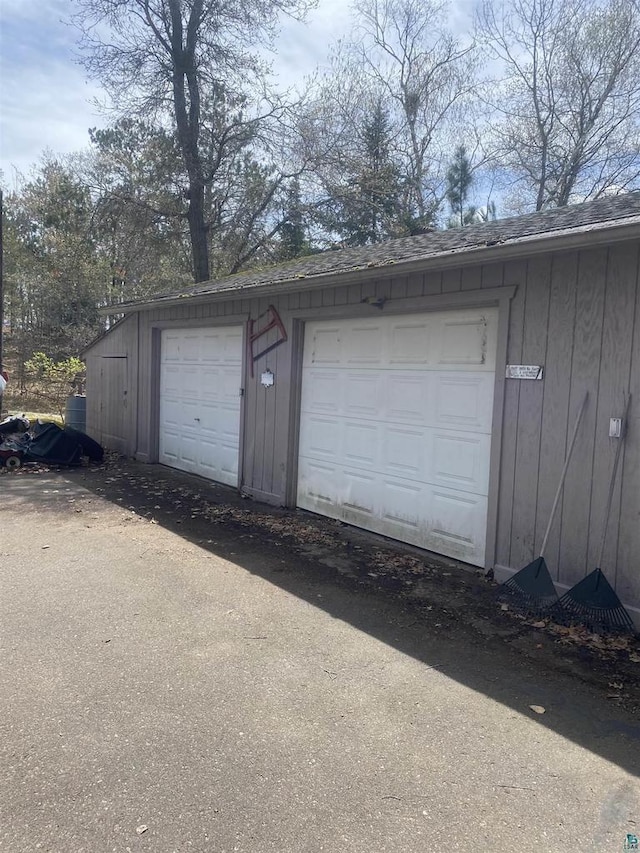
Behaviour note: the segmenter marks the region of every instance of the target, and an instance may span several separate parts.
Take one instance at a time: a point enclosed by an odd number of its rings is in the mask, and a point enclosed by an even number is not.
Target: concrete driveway
[[[201,545],[181,533],[179,511],[173,525],[157,523],[123,501],[99,496],[96,484],[110,472],[0,476],[0,851],[74,853],[206,851],[213,853],[439,853],[443,851],[623,851],[628,833],[640,836],[640,725],[604,694],[570,676],[526,665],[511,648],[438,623],[426,625],[388,595],[346,588],[315,572],[313,561],[251,539],[235,544],[220,524]]]

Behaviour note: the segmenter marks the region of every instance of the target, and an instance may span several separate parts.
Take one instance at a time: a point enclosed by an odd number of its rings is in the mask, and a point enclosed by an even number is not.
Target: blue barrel
[[[86,431],[86,395],[73,395],[67,399],[65,414],[65,425],[84,432]]]

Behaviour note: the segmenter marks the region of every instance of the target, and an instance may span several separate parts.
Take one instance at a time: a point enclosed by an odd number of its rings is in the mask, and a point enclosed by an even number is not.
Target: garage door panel
[[[437,386],[433,395],[434,407],[432,422],[437,426],[446,426],[459,429],[463,428],[475,431],[489,432],[491,428],[493,399],[494,375],[442,374],[436,378]]]
[[[310,342],[310,346],[306,355],[307,360],[306,365],[336,365],[341,363],[342,356],[341,349],[341,337],[339,327],[329,325],[324,328],[316,330]]]
[[[164,435],[164,454],[167,458],[176,461],[179,456],[179,436],[177,432],[173,432],[166,428]]]
[[[349,370],[341,377],[343,390],[336,398],[339,413],[349,417],[361,417],[365,416],[376,417],[380,398],[380,378],[371,372],[365,373],[355,373]]]
[[[238,471],[238,457],[237,446],[234,442],[234,445],[223,443],[220,454],[220,469],[222,476],[221,478],[233,483],[237,481]]]
[[[183,399],[188,398],[196,402],[200,397],[202,385],[202,373],[191,365],[189,366],[180,368],[174,371],[172,382],[172,390]]]
[[[243,331],[241,326],[225,329],[170,330],[163,332],[161,353],[160,414],[160,462],[232,485],[237,484],[238,467],[240,411],[240,397]]]
[[[161,387],[161,393],[179,397],[182,389],[181,370],[179,366],[174,364],[165,364],[164,366]]]
[[[237,408],[236,404],[239,393],[238,376],[226,369],[209,367],[202,370],[198,390],[198,400],[209,403],[230,403]]]
[[[342,350],[347,365],[364,365],[373,366],[381,363],[382,359],[380,343],[383,339],[379,325],[373,324],[365,326],[354,325],[342,341]]]
[[[308,508],[314,509],[316,504],[324,504],[323,510],[318,510],[327,514],[328,508],[338,503],[337,480],[337,470],[336,466],[328,462],[324,464],[319,460],[301,459],[299,465],[299,477],[300,489],[308,503]]]
[[[383,405],[386,410],[386,415],[391,421],[402,423],[428,424],[432,416],[432,406],[430,402],[431,395],[430,390],[433,383],[431,376],[418,373],[400,373],[392,372],[385,377],[384,390],[378,402],[378,406]]]
[[[232,367],[238,369],[241,367],[242,359],[243,333],[241,329],[225,332],[222,359],[223,363],[228,367]]]
[[[182,433],[179,437],[179,450],[177,458],[183,462],[188,464],[192,468],[197,465],[198,457],[198,439],[196,435]]]
[[[385,450],[383,463],[384,469],[387,473],[403,476],[415,480],[423,480],[426,474],[424,461],[427,454],[426,445],[428,441],[426,430],[411,430],[395,426],[388,426],[385,430],[385,439],[383,443]]]
[[[199,467],[209,478],[224,482],[224,477],[233,477],[237,476],[237,448],[233,445],[229,445],[220,439],[210,442],[209,452],[202,453],[199,463]],[[207,444],[206,437],[200,441],[205,445]]]
[[[224,380],[224,372],[221,366],[210,363],[201,365],[198,372],[198,377],[202,382],[199,392],[200,396],[207,398],[207,397],[215,399],[219,398],[221,394],[221,384]]]
[[[458,320],[451,318],[443,319],[439,325],[437,357],[437,367],[452,367],[472,365],[492,370],[494,365],[487,363],[487,346],[488,342],[486,316],[481,316]]]
[[[221,403],[218,408],[218,415],[219,419],[218,428],[228,445],[231,441],[237,448],[238,440],[238,407],[234,404],[233,406],[227,403]]]
[[[462,433],[457,435],[452,433],[446,434],[435,432],[433,436],[433,452],[431,456],[432,462],[429,479],[436,484],[447,485],[465,491],[486,495],[488,491],[490,441],[488,436],[472,436]]]
[[[178,422],[182,424],[185,430],[192,428],[194,429],[197,422],[197,418],[201,415],[201,410],[197,400],[192,398],[183,399],[177,404],[176,409],[179,409],[180,414],[177,416]]]
[[[162,341],[162,347],[163,351],[162,355],[163,361],[165,365],[175,362],[179,362],[180,360],[179,352],[180,348],[180,339],[178,335],[167,331],[163,334]]]
[[[184,430],[194,426],[198,411],[197,402],[192,400],[166,400],[163,407],[164,413],[163,421],[165,430],[170,428],[177,433],[180,429]]]
[[[371,517],[374,513],[375,475],[352,468],[345,468],[341,480],[341,504],[348,510],[359,512]]]
[[[201,345],[199,363],[203,365],[218,365],[223,359],[223,352],[225,344],[223,335],[219,330],[213,331],[203,331],[199,333],[200,345]]]
[[[310,368],[311,380],[304,390],[301,405],[302,410],[309,412],[324,412],[335,413],[339,407],[338,400],[341,396],[340,385],[342,379],[333,372],[329,373],[320,369]]]
[[[339,419],[312,415],[305,422],[304,432],[302,439],[309,450],[309,456],[313,458],[324,458],[334,460],[342,451],[342,431]]]
[[[414,316],[308,323],[305,336],[299,453],[298,506],[473,563],[484,565],[497,321],[496,309],[485,311],[469,310]]]
[[[176,427],[182,421],[182,405],[178,399],[170,399],[166,394],[163,401],[164,417],[164,429],[167,430],[169,426]]]
[[[233,407],[234,411],[239,412],[239,404],[240,388],[239,384],[240,370],[227,367],[223,372],[221,378],[221,389],[220,398],[224,403]]]
[[[203,401],[199,408],[199,421],[197,422],[201,432],[209,436],[222,434],[223,428],[222,419],[226,414],[220,404],[216,402]]]
[[[198,333],[193,333],[184,335],[179,343],[179,361],[181,365],[192,364],[196,364],[200,362],[200,347],[202,335]]]
[[[420,516],[419,507],[423,505],[426,491],[425,486],[418,482],[411,483],[404,480],[387,477],[383,477],[381,482],[384,488],[385,500],[381,507],[380,515],[384,522],[398,523],[417,532],[420,526]]]
[[[433,519],[430,532],[432,542],[441,541],[448,544],[448,554],[466,560],[471,552],[476,551],[477,543],[485,539],[484,518],[486,511],[486,498],[452,490],[433,489],[432,494]]]
[[[378,467],[379,428],[377,424],[349,421],[344,423],[343,457],[348,465]]]
[[[306,508],[332,516],[333,508],[340,507],[340,513],[346,510],[362,512],[369,517],[374,511],[373,496],[375,492],[375,475],[363,470],[352,468],[339,468],[329,463],[300,459],[299,476],[305,494]]]
[[[391,323],[390,336],[390,346],[389,361],[390,365],[428,365],[431,359],[431,338],[429,324],[427,320],[395,321]]]

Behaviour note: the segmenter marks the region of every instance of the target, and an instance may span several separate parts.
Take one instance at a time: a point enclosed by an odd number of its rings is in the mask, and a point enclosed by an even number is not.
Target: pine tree
[[[470,210],[467,206],[470,190],[473,183],[473,175],[471,167],[471,162],[468,156],[464,145],[460,145],[455,151],[453,160],[446,174],[446,197],[451,209],[452,217],[452,224],[463,226],[471,221],[468,214]]]

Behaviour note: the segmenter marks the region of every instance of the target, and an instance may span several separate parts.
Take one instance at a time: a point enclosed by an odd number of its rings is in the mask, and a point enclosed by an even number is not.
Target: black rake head
[[[559,598],[550,615],[557,621],[566,624],[577,622],[586,626],[595,632],[624,633],[635,633],[635,624],[601,570],[597,568]]]
[[[499,586],[497,596],[499,600],[511,603],[517,609],[536,615],[543,615],[558,602],[558,596],[546,563],[543,557],[538,557]]]

